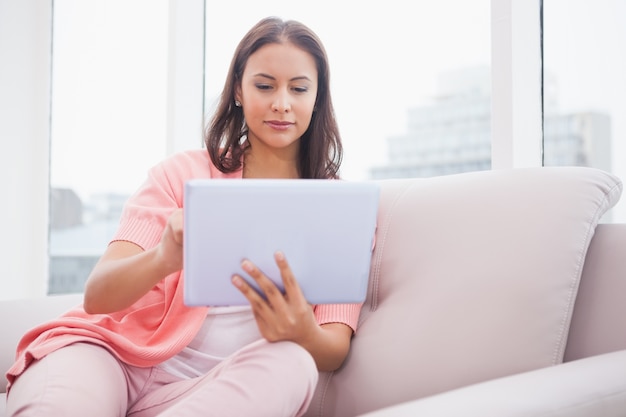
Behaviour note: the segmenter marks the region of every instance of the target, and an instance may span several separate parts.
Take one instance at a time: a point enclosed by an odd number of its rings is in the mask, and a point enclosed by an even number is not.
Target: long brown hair
[[[298,170],[301,178],[322,179],[337,178],[343,154],[343,149],[330,93],[330,75],[326,52],[320,40],[314,32],[300,22],[289,20],[285,21],[275,17],[268,17],[257,23],[240,41],[232,60],[218,106],[209,124],[205,130],[204,138],[211,160],[221,172],[232,172],[241,168],[242,158],[245,147],[240,144],[247,131],[242,108],[234,105],[236,87],[240,82],[249,57],[259,49],[268,44],[289,42],[310,53],[315,59],[318,75],[318,87],[315,107],[309,127],[299,140]]]

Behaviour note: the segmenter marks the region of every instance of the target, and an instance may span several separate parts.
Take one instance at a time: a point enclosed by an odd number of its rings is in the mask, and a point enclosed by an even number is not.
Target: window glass
[[[614,173],[622,179],[626,178],[626,167],[624,156],[626,152],[626,76],[626,3],[622,0],[543,0],[544,76],[544,165],[549,166],[569,165],[594,167]],[[626,222],[626,204],[622,198],[620,202],[602,221]]]
[[[105,248],[116,229],[123,202],[142,182],[149,167],[165,156],[165,133],[168,0],[55,0],[53,4],[51,134],[50,269],[49,293],[80,292],[92,267]]]
[[[316,2],[268,1],[241,0],[236,2],[206,3],[206,109],[213,109],[221,91],[234,50],[246,31],[261,18],[272,15],[301,21],[317,33],[326,47],[330,62],[332,94],[344,145],[344,160],[341,173],[344,178],[355,179],[399,177],[421,177],[490,168],[490,0],[443,0],[435,2],[407,2],[403,0],[389,0],[385,2],[320,0]]]

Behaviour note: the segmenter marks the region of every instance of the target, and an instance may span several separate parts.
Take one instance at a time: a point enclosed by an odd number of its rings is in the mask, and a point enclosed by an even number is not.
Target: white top
[[[175,356],[157,366],[166,372],[184,379],[194,378],[205,374],[224,359],[241,348],[253,342],[262,338],[251,310],[251,306],[228,306],[226,307],[213,307],[209,308],[205,321],[193,340]]]

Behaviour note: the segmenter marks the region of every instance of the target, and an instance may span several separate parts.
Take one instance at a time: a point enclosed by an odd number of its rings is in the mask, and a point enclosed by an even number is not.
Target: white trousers
[[[63,348],[32,364],[13,384],[7,398],[7,415],[16,417],[35,416],[92,417],[213,416],[260,417],[301,416],[310,404],[318,379],[318,373],[313,358],[303,347],[291,342],[270,343],[263,339],[241,349],[215,367],[205,376],[184,380],[156,368],[139,368],[122,363],[103,347],[86,343],[78,343]]]

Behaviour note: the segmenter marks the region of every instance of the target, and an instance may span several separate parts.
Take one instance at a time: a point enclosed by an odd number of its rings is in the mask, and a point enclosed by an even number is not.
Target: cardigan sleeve
[[[182,186],[173,186],[173,182],[168,180],[168,174],[163,163],[150,169],[147,178],[135,193],[127,200],[122,213],[117,231],[112,240],[113,241],[123,240],[132,242],[147,250],[157,245],[160,239],[168,218],[175,209],[182,207]]]
[[[332,304],[316,305],[314,308],[314,313],[319,325],[330,323],[342,323],[348,325],[355,333],[358,326],[358,320],[363,303],[359,303],[357,304]]]
[[[125,204],[118,229],[112,240],[124,240],[132,242],[147,250],[157,245],[160,239],[168,218],[175,209],[183,207],[184,191],[185,184],[188,180],[196,178],[231,178],[240,179],[242,174],[241,170],[230,173],[222,173],[210,162],[207,150],[189,150],[172,155],[150,169],[144,182]]]

